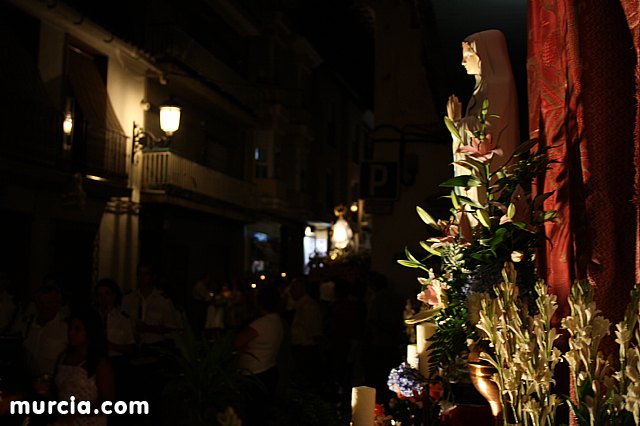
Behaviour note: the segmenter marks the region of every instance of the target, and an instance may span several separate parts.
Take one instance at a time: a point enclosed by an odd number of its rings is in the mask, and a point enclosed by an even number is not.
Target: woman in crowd
[[[62,354],[57,364],[54,376],[54,383],[57,399],[61,401],[69,401],[72,396],[78,401],[90,401],[92,413],[104,401],[114,401],[114,381],[112,369],[107,359],[107,343],[104,330],[99,314],[91,310],[84,309],[72,312],[69,318],[68,339],[68,347]],[[107,417],[102,414],[81,415],[76,413],[67,415],[59,418],[54,426],[107,426]]]
[[[262,385],[264,392],[252,399],[257,404],[247,411],[246,424],[250,426],[264,424],[277,389],[279,372],[277,366],[278,355],[284,338],[284,327],[279,313],[281,306],[281,297],[276,286],[269,284],[261,284],[256,293],[256,306],[258,310],[258,317],[238,333],[234,342],[234,347],[240,352],[238,358],[238,367],[245,372],[255,377]]]

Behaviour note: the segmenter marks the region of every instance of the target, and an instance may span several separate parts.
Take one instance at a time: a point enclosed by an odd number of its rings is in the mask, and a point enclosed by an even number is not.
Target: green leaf
[[[492,238],[485,238],[483,239],[479,239],[477,240],[480,245],[483,246],[489,246],[490,242],[491,242]]]
[[[399,264],[406,267],[413,268],[420,268],[420,265],[412,261],[400,259],[396,261],[399,263],[397,264]]]
[[[486,121],[486,117],[488,112],[489,104],[489,100],[490,99],[486,98],[483,100],[482,107],[480,113],[481,120],[482,122]]]
[[[491,226],[490,221],[490,217],[487,211],[483,209],[480,209],[476,210],[475,215],[481,224],[485,227],[489,229],[490,229]]]
[[[495,260],[495,256],[489,251],[485,251],[487,252],[482,252],[471,254],[471,257],[474,259],[484,263],[489,263]]]
[[[447,180],[439,185],[441,187],[463,187],[467,188],[480,186],[482,184],[481,181],[474,176],[470,175],[461,175]]]
[[[406,246],[405,248],[405,254],[407,258],[408,259],[413,262],[418,263],[420,262],[410,253],[410,252]]]
[[[474,207],[480,209],[484,208],[485,207],[481,204],[473,200],[468,197],[462,196],[457,196],[458,199],[461,204],[466,204]]]
[[[514,203],[510,203],[507,209],[507,217],[512,220],[515,215],[516,211],[516,207]]]
[[[504,240],[505,239],[503,234],[496,234],[488,241],[488,245],[493,249],[494,249],[501,244]]]
[[[546,212],[545,210],[543,217],[543,221],[548,221],[556,218],[557,214],[557,211],[555,210],[547,210]]]
[[[454,208],[457,210],[461,209],[460,208],[460,204],[454,190],[452,190],[451,193],[450,197]]]
[[[417,205],[416,210],[419,216],[422,220],[423,222],[437,230],[439,231],[443,230],[441,228],[433,218],[432,216],[428,214],[425,210],[418,206]]]
[[[419,262],[415,262],[408,260],[399,259],[397,262],[399,264],[406,267],[418,269],[421,269],[427,272],[429,272],[429,268],[428,268],[421,263]]]
[[[434,248],[433,248],[425,241],[420,241],[420,245],[428,252],[433,255],[438,256],[442,256],[442,254]]]
[[[470,170],[475,171],[479,173],[485,169],[485,164],[481,162],[476,160],[469,156],[466,156],[464,160],[458,160],[453,163],[464,167]]]
[[[462,140],[459,133],[457,126],[455,124],[449,117],[445,116],[444,118],[445,124],[447,128],[454,138],[461,142]]]
[[[494,234],[494,236],[503,236],[507,233],[507,229],[503,227],[499,228],[498,228]]]

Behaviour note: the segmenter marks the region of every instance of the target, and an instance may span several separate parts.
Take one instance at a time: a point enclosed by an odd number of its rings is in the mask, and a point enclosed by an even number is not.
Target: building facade
[[[188,295],[190,286],[205,272],[220,282],[260,274],[300,273],[304,268],[303,241],[305,228],[311,223],[321,227],[331,223],[335,204],[356,202],[359,191],[359,165],[371,125],[370,114],[346,83],[322,63],[323,59],[305,38],[294,32],[280,13],[262,13],[257,18],[232,1],[174,3],[161,1],[94,5],[83,2],[50,3],[34,0],[14,0],[3,3],[3,40],[9,60],[2,61],[3,93],[16,103],[3,109],[9,131],[1,159],[0,213],[5,227],[1,266],[24,298],[48,275],[57,274],[73,297],[87,296],[95,279],[113,276],[126,291],[135,288],[135,267],[140,260],[156,264],[168,289],[178,300]],[[168,100],[181,106],[180,128],[169,137],[160,129],[159,109]]]

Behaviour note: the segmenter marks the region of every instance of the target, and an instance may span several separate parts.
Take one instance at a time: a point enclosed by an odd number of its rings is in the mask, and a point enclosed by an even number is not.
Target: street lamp
[[[71,112],[66,112],[65,115],[63,122],[63,131],[64,135],[69,136],[71,135],[73,128],[73,118]]]
[[[165,132],[168,137],[172,135],[176,131],[179,129],[181,113],[181,108],[176,105],[172,105],[171,102],[160,106],[160,125],[161,129]]]
[[[180,128],[181,108],[173,102],[168,101],[164,103],[159,107],[160,115],[160,127],[167,136],[158,137],[149,131],[145,130],[134,122],[133,125],[133,133],[134,149],[140,149],[144,147],[151,148],[157,145],[164,146],[169,144],[169,138]],[[143,105],[148,107],[148,103],[143,101]]]
[[[334,247],[339,250],[345,250],[351,244],[353,236],[353,232],[347,221],[343,218],[346,212],[346,208],[342,205],[334,208],[334,213],[338,218],[332,227],[332,232],[331,241]]]

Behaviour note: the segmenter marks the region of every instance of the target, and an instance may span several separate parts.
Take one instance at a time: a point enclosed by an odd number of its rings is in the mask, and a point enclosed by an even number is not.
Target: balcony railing
[[[255,208],[256,200],[254,186],[249,183],[229,176],[184,158],[167,150],[144,151],[142,165],[142,190],[147,192],[154,191],[166,191],[167,187],[171,186],[206,196],[212,199],[219,200],[248,208]]]
[[[73,173],[79,172],[104,178],[123,185],[127,183],[127,139],[125,135],[113,130],[98,126],[93,126],[76,119],[73,134],[67,138],[62,133],[63,113],[40,103],[16,100],[11,106],[2,108],[8,123],[2,151],[1,156],[24,162],[43,166]],[[71,150],[66,152],[62,149],[65,137],[70,144]]]
[[[127,176],[127,137],[120,132],[88,125],[84,127],[81,137],[75,138],[73,150],[81,155],[74,155],[74,160],[81,163],[80,166],[84,169],[85,173],[105,178],[114,181],[126,182]]]

